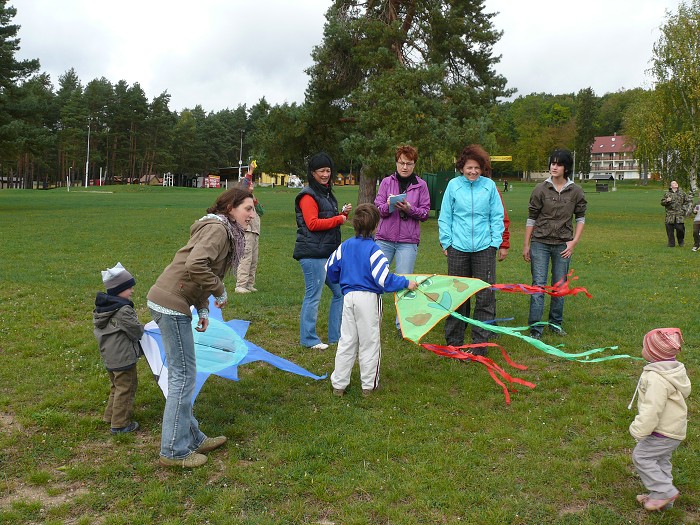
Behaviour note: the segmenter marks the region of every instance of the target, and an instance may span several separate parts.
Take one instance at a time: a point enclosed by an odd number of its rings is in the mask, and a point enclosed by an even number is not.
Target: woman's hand
[[[195,329],[199,332],[205,332],[208,326],[209,322],[208,318],[202,318],[200,317],[197,325]]]
[[[395,208],[402,212],[407,213],[411,208],[411,204],[407,201],[400,201],[396,203],[395,204]]]
[[[527,263],[531,262],[530,251],[530,247],[529,245],[525,245],[523,249],[523,258]]]
[[[573,240],[571,241],[567,241],[566,244],[566,248],[559,254],[564,258],[570,258],[572,255],[576,244]]]

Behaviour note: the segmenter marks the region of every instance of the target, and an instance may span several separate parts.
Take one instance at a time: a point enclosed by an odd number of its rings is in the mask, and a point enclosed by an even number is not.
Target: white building
[[[637,180],[640,178],[638,162],[634,157],[635,147],[628,143],[627,137],[623,136],[614,135],[608,136],[595,137],[595,141],[591,148],[591,168],[589,179],[594,180],[628,180],[632,179]]]

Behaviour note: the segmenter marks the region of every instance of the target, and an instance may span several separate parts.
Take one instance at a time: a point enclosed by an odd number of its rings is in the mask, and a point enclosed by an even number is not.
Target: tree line
[[[36,60],[16,61],[14,54],[19,48],[18,27],[11,23],[17,10],[0,0],[0,155],[0,176],[18,179],[19,187],[30,188],[37,182],[51,185],[68,177],[96,179],[102,173],[108,182],[128,182],[150,174],[174,173],[182,185],[192,178],[256,158],[264,171],[304,174],[306,156],[321,150],[329,152],[342,170],[359,173],[361,202],[372,198],[377,179],[394,170],[393,151],[398,144],[409,143],[419,148],[421,173],[451,169],[456,154],[466,143],[479,142],[493,155],[513,155],[513,162],[501,169],[527,177],[531,172],[545,170],[548,153],[557,146],[576,151],[577,171],[586,174],[590,169],[590,148],[596,135],[624,134],[629,136],[644,169],[695,187],[700,131],[698,105],[700,0],[680,5],[677,13],[667,13],[660,40],[654,45],[651,70],[656,86],[649,90],[638,88],[597,96],[590,87],[568,94],[534,93],[514,98],[504,78],[493,70],[499,59],[492,50],[502,33],[492,25],[493,13],[485,13],[483,0],[335,0],[327,12],[323,40],[313,51],[305,103],[270,105],[263,97],[251,108],[239,103],[236,108],[207,112],[200,106],[175,112],[169,108],[170,96],[166,91],[150,100],[140,85],[95,78],[84,85],[72,69],[61,75],[55,88]]]

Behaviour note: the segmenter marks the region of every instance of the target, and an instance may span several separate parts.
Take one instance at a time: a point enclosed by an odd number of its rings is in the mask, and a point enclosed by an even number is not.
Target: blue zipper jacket
[[[444,194],[438,222],[440,242],[444,250],[451,246],[459,251],[471,253],[481,251],[490,247],[498,249],[502,242],[502,237],[504,229],[504,209],[495,184],[491,179],[480,175],[473,183],[464,176],[460,175],[452,179],[448,184]]]
[[[365,291],[380,294],[387,292],[395,292],[407,288],[409,283],[408,279],[390,272],[388,262],[385,256],[373,239],[356,236],[343,242],[328,259],[326,264],[327,278],[333,283],[339,283],[343,296],[352,291]]]

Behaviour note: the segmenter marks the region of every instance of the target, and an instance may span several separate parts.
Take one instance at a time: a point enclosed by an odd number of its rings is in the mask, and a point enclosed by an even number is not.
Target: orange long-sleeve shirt
[[[325,231],[341,225],[348,219],[343,213],[330,218],[323,219],[318,217],[318,205],[314,198],[309,195],[304,195],[299,202],[299,206],[302,212],[303,217],[307,227],[311,231]]]

